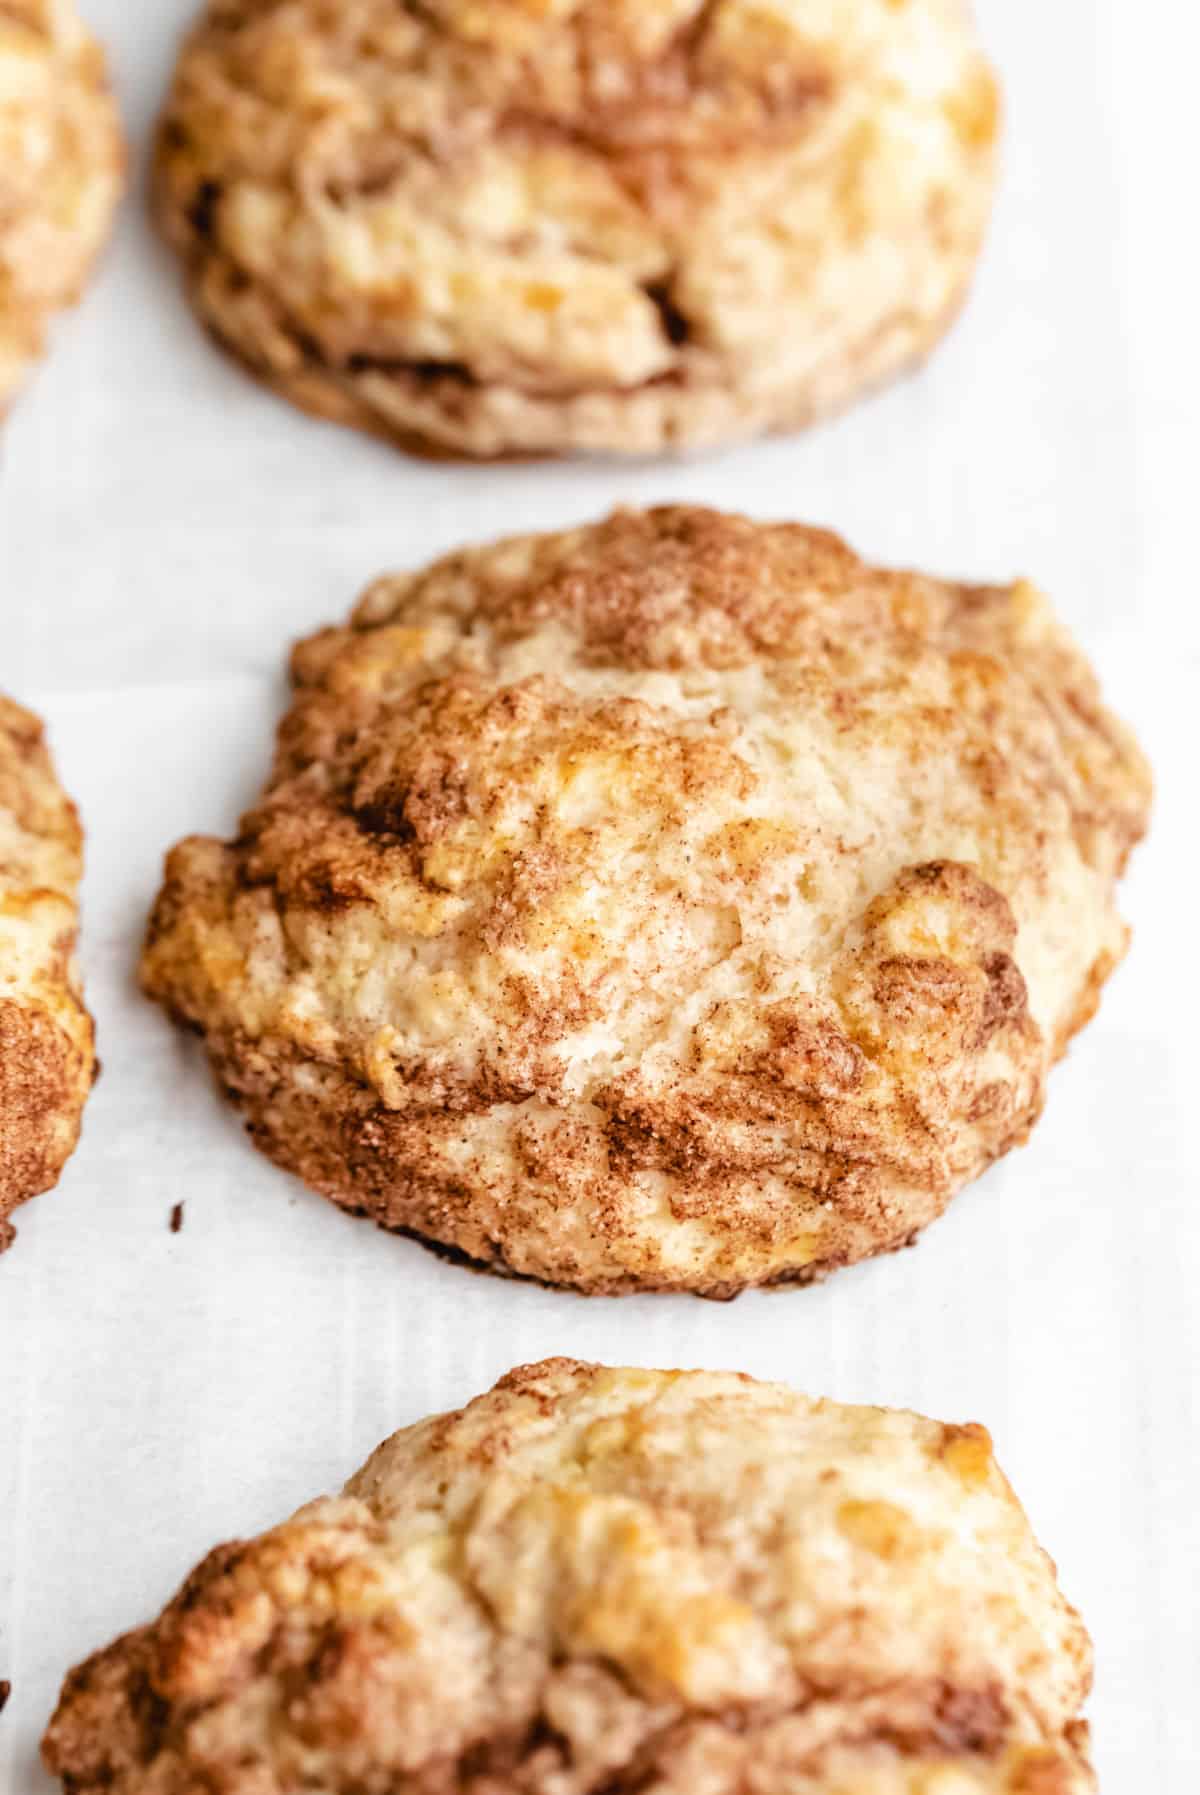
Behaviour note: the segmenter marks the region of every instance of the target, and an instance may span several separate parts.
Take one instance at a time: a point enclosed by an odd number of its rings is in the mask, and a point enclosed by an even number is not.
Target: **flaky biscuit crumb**
[[[92,1023],[83,1003],[75,954],[82,839],[75,809],[58,784],[37,717],[0,696],[0,1250],[11,1242],[13,1231],[8,1218],[18,1205],[55,1184],[77,1141],[83,1107],[95,1075]]]
[[[348,627],[321,632],[294,655],[295,695],[266,792],[231,844],[193,838],[171,853],[142,964],[145,989],[203,1035],[216,1070],[264,1150],[338,1203],[502,1269],[584,1289],[687,1288],[725,1296],[748,1284],[804,1279],[910,1240],[964,1183],[1025,1137],[1042,1108],[1047,1073],[1125,948],[1114,883],[1145,823],[1150,780],[1132,739],[1101,705],[1092,672],[1033,586],[970,587],[869,568],[828,533],[670,506],[469,551],[373,586]]]
[[[123,149],[116,111],[108,88],[103,54],[78,19],[71,0],[7,0],[0,7],[0,415],[4,411],[44,346],[45,330],[53,314],[78,299],[88,272],[108,233],[123,181]]]
[[[1081,1708],[1091,1681],[1090,1646],[979,1427],[947,1427],[910,1413],[838,1406],[728,1373],[613,1370],[562,1359],[516,1370],[464,1410],[405,1429],[380,1447],[339,1498],[316,1501],[270,1533],[213,1551],[159,1618],[72,1671],[43,1745],[46,1764],[75,1795],[181,1795],[199,1789],[251,1795],[319,1788],[326,1795],[635,1795],[1084,1795],[1094,1787]]]
[[[437,452],[483,456],[589,450],[642,453],[699,446],[810,422],[926,355],[960,307],[990,210],[999,106],[995,80],[979,49],[964,0],[474,0],[211,0],[184,48],[158,137],[157,207],[202,319],[260,376],[307,409]]]

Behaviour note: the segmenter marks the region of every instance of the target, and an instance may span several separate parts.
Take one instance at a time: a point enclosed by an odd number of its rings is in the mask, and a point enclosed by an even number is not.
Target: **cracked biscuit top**
[[[991,208],[998,92],[976,42],[967,0],[211,0],[184,48],[161,126],[157,161],[158,209],[204,321],[262,377],[311,410],[436,451],[483,456],[587,450],[645,452],[699,445],[808,422],[925,355],[960,306]]]
[[[559,1359],[515,1371],[466,1409],[402,1430],[380,1447],[339,1498],[316,1501],[274,1531],[212,1552],[155,1622],[129,1634],[70,1673],[42,1750],[71,1795],[279,1795],[306,1788],[337,1795],[897,1795],[1085,1795],[1094,1788],[1081,1709],[1091,1682],[1090,1645],[979,1426],[946,1426],[910,1413],[837,1405],[729,1373],[616,1370]]]
[[[83,1005],[75,954],[82,839],[76,811],[57,781],[37,718],[0,695],[0,1250],[10,1244],[14,1233],[8,1218],[17,1206],[55,1183],[75,1146],[95,1067],[91,1020]]]
[[[474,549],[372,586],[347,626],[323,631],[295,651],[295,694],[267,789],[232,843],[192,838],[170,854],[143,961],[145,988],[198,1031],[260,1147],[339,1204],[501,1268],[586,1289],[690,1288],[723,1295],[751,1283],[808,1278],[911,1239],[963,1183],[1026,1136],[1042,1105],[1046,1076],[1125,948],[1113,885],[1147,818],[1148,774],[1132,739],[1101,705],[1093,674],[1034,586],[967,586],[867,567],[833,535],[672,506]]]
[[[123,153],[115,108],[107,87],[103,54],[77,18],[71,0],[0,0],[0,415],[43,347],[46,326],[54,312],[75,301],[108,231],[122,184]]]

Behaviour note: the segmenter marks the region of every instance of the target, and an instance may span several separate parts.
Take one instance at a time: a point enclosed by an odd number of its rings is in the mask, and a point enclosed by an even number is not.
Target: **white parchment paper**
[[[982,21],[1009,88],[1007,171],[995,232],[972,307],[928,371],[824,430],[688,465],[427,466],[293,412],[223,361],[191,320],[134,195],[102,276],[0,439],[0,686],[42,711],[89,832],[83,956],[105,1070],[60,1189],[20,1213],[18,1247],[0,1263],[0,1675],[14,1686],[0,1729],[2,1795],[46,1795],[36,1744],[67,1666],[156,1610],[209,1545],[270,1523],[341,1479],[393,1428],[474,1394],[512,1363],[560,1351],[630,1363],[733,1366],[841,1398],[910,1405],[948,1419],[982,1419],[1097,1641],[1094,1727],[1105,1795],[1192,1795],[1200,1786],[1200,1320],[1200,1182],[1192,1133],[1199,1112],[1197,754],[1200,677],[1194,235],[1196,13],[1183,0],[983,0]],[[964,1195],[913,1252],[840,1274],[825,1287],[714,1305],[664,1298],[589,1301],[470,1276],[334,1211],[258,1158],[213,1094],[199,1058],[135,992],[132,967],[165,846],[184,832],[230,828],[264,772],[289,639],[344,612],[367,577],[470,539],[586,518],[618,502],[682,497],[835,525],[868,555],[984,579],[1026,572],[1046,585],[1104,672],[1109,696],[1138,726],[1160,773],[1156,824],[1125,891],[1136,945],[1055,1081],[1035,1140]],[[139,172],[148,128],[190,0],[87,0],[85,9],[109,40]]]

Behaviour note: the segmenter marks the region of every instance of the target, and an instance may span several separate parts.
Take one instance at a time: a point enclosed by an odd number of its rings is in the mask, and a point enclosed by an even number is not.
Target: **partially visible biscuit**
[[[481,456],[591,450],[632,453],[684,449],[807,424],[924,357],[959,310],[980,249],[992,198],[999,99],[964,0],[416,0],[210,0],[183,50],[163,120],[157,154],[157,206],[202,320],[262,378],[306,409],[435,452]]]
[[[1025,1138],[1041,1111],[1049,1071],[1125,949],[1115,883],[1146,822],[1150,776],[1132,738],[1104,707],[1085,659],[1032,585],[978,587],[869,567],[830,534],[681,506],[622,513],[591,527],[491,544],[376,583],[347,626],[318,634],[294,655],[295,694],[266,791],[231,843],[192,838],[170,854],[142,965],[146,990],[197,1031],[260,1147],[335,1202],[494,1266],[583,1290],[689,1289],[719,1297],[751,1284],[807,1280],[911,1240],[966,1182]]]
[[[44,346],[46,328],[53,314],[77,300],[94,259],[107,238],[123,180],[123,148],[115,106],[108,88],[103,54],[76,14],[72,0],[5,0],[0,7],[0,415],[4,411]]]
[[[380,1447],[339,1498],[318,1500],[262,1537],[217,1548],[154,1623],[129,1634],[70,1673],[43,1745],[46,1764],[73,1795],[278,1795],[305,1788],[337,1795],[869,1795],[1084,1795],[1094,1788],[1081,1709],[1091,1682],[1090,1643],[978,1426],[944,1426],[911,1413],[837,1405],[729,1373],[616,1370],[560,1359],[516,1370],[465,1409],[403,1430]]]
[[[8,1219],[17,1206],[55,1184],[77,1141],[84,1104],[95,1075],[92,1022],[83,1004],[76,958],[77,896],[81,873],[82,837],[76,811],[57,781],[37,717],[0,696],[0,1249],[10,1244],[14,1232]]]

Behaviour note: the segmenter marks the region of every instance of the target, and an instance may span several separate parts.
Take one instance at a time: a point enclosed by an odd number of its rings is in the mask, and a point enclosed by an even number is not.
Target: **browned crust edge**
[[[666,431],[656,446],[629,451],[616,444],[565,450],[547,441],[543,446],[483,452],[429,432],[387,424],[377,410],[358,397],[352,377],[319,360],[309,360],[299,374],[291,376],[276,371],[219,328],[200,298],[203,262],[184,261],[183,290],[194,313],[212,344],[255,382],[311,418],[357,432],[412,458],[434,464],[520,466],[556,459],[600,460],[627,464],[715,459],[742,442],[783,438],[834,421],[865,401],[908,379],[918,376],[958,323],[975,289],[975,268],[930,331],[927,341],[902,359],[864,375],[854,372],[869,356],[861,352],[848,354],[836,397],[822,403],[804,400],[770,424],[739,409],[733,389],[709,388],[729,406],[729,427],[700,441],[674,440]],[[613,402],[632,401],[653,388],[648,383],[624,389],[609,389]],[[152,190],[149,214],[165,236],[165,208]],[[415,370],[407,382],[417,391],[427,382]],[[571,407],[569,395],[555,406],[560,415]],[[399,364],[391,372],[394,380],[405,377]]]

